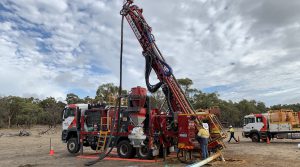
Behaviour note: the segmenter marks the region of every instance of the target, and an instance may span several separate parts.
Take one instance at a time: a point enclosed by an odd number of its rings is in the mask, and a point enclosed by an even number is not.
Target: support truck
[[[282,110],[271,110],[266,113],[254,114],[247,115],[244,117],[243,136],[247,138],[252,138],[250,139],[254,142],[267,141],[267,139],[271,139],[275,138],[280,139],[300,139],[300,110],[299,112],[295,112],[292,110],[284,109],[280,109]]]

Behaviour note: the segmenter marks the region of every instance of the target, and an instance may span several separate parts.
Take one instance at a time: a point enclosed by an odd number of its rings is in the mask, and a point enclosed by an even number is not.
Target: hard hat
[[[208,124],[206,123],[202,123],[204,129],[208,130],[209,128]]]
[[[232,125],[230,125],[229,128],[232,128]]]

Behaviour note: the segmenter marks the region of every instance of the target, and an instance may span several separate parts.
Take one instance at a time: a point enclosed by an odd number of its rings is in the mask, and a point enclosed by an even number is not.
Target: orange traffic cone
[[[52,146],[51,137],[50,140],[50,150],[49,155],[52,155],[50,156],[54,155],[54,150]]]
[[[268,136],[267,139],[267,144],[270,144],[270,141]]]
[[[54,150],[52,146],[51,147],[49,154],[49,155],[53,156],[51,155],[54,155]]]

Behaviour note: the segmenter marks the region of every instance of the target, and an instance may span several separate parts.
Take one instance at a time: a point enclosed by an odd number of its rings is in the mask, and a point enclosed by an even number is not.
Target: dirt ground
[[[61,134],[60,127],[44,135],[39,135],[37,134],[48,127],[38,126],[27,130],[31,132],[31,136],[25,136],[21,137],[17,136],[10,137],[10,134],[17,134],[21,129],[0,129],[0,166],[11,167],[9,166],[20,167],[43,166],[49,167],[58,166],[73,166],[71,167],[77,166],[79,167],[84,166],[84,163],[90,160],[86,159],[82,159],[68,153],[66,148],[66,144],[61,142]],[[300,140],[272,140],[270,144],[262,143],[253,143],[248,139],[241,137],[241,129],[236,129],[236,136],[240,136],[240,143],[238,144],[232,142],[228,144],[226,141],[227,148],[223,152],[226,162],[217,161],[211,162],[209,166],[232,167],[232,166],[243,167],[261,166],[272,167],[282,166],[283,167],[298,167],[300,163],[300,151],[297,147]],[[125,166],[129,167],[156,166],[163,166],[167,167],[174,166],[178,167],[187,165],[181,164],[174,158],[169,158],[166,162],[146,163],[109,160],[105,160],[93,166]],[[49,144],[50,138],[51,138],[55,153],[54,157],[49,155]],[[91,149],[86,147],[84,150],[84,154],[90,154],[94,152]]]

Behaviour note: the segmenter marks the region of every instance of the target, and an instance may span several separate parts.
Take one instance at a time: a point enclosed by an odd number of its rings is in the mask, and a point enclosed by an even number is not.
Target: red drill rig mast
[[[213,152],[216,152],[224,147],[222,140],[224,137],[220,123],[216,117],[208,112],[196,113],[189,102],[173,74],[172,68],[168,65],[155,43],[154,37],[151,33],[152,30],[145,20],[142,14],[142,9],[133,4],[133,0],[126,0],[120,13],[122,17],[120,68],[122,63],[122,48],[123,22],[125,16],[140,44],[143,49],[142,53],[146,60],[145,73],[145,79],[148,90],[152,93],[161,88],[165,95],[168,106],[168,112],[162,112],[157,109],[152,109],[149,100],[145,103],[146,93],[146,89],[137,87],[133,89],[131,94],[128,97],[128,108],[124,109],[120,108],[120,100],[122,96],[119,97],[119,107],[115,106],[115,111],[112,117],[112,121],[116,126],[111,126],[111,130],[106,133],[110,134],[108,143],[104,144],[106,148],[113,145],[106,154],[106,149],[99,156],[98,160],[85,164],[92,165],[105,157],[112,149],[114,145],[117,145],[117,150],[121,150],[122,144],[129,148],[137,148],[137,156],[143,159],[152,158],[158,155],[158,151],[161,147],[166,153],[166,148],[170,148],[175,145],[178,147],[177,158],[182,162],[188,162],[187,157],[192,157],[192,151],[196,149],[196,145],[199,145],[197,141],[195,142],[195,135],[197,132],[196,126],[200,125],[200,120],[206,119],[210,125],[211,136],[209,146]],[[159,81],[156,85],[149,84],[149,77],[152,69],[154,70]],[[130,157],[134,156],[134,152],[128,152],[128,156],[120,154],[119,157]],[[122,78],[120,77],[120,91]],[[122,76],[122,70],[120,70],[120,76]],[[100,128],[100,133],[104,130]],[[111,142],[113,137],[115,142]]]
[[[127,0],[123,7],[121,11],[121,15],[126,17],[127,20],[143,49],[143,54],[146,60],[146,67],[145,78],[147,87],[149,91],[153,93],[161,87],[166,97],[169,108],[169,113],[175,113],[194,114],[195,112],[179,85],[174,75],[170,66],[166,62],[163,56],[155,43],[155,40],[153,34],[151,34],[152,29],[147,23],[144,18],[142,14],[142,9],[135,5],[133,5],[133,0]],[[149,76],[152,69],[154,70],[160,82],[154,85],[149,84]]]
[[[165,95],[169,110],[168,115],[172,116],[173,121],[176,122],[175,115],[181,114],[192,115],[196,116],[195,122],[197,124],[201,126],[200,121],[202,118],[198,117],[197,114],[189,102],[187,98],[178,83],[173,73],[172,68],[168,65],[160,51],[157,46],[153,35],[151,32],[152,30],[145,20],[142,14],[143,10],[137,6],[133,4],[133,0],[127,0],[124,4],[120,14],[126,18],[134,33],[139,42],[143,49],[143,55],[146,59],[145,78],[147,87],[149,91],[153,93],[161,87]],[[211,124],[219,130],[215,132],[212,136],[214,136],[212,141],[218,141],[218,143],[224,146],[222,139],[226,138],[226,134],[222,130],[221,124],[217,118],[212,114],[208,114],[206,118],[208,119]],[[152,69],[154,70],[160,82],[152,86],[149,82],[149,76]]]

